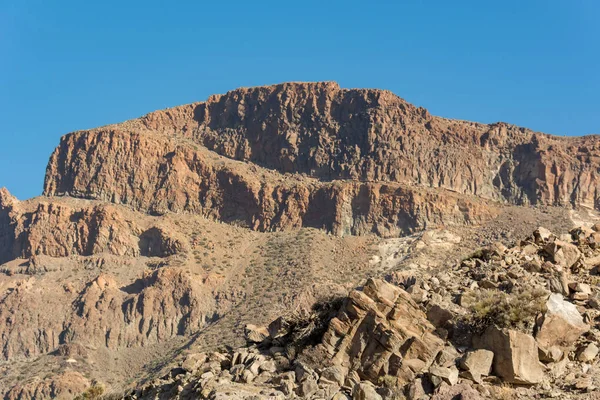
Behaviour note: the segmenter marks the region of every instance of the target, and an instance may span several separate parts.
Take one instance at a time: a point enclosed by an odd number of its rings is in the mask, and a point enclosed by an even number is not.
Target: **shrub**
[[[98,385],[92,385],[84,392],[74,398],[74,400],[99,400],[104,392],[104,388],[102,386]]]
[[[500,291],[483,289],[468,292],[463,295],[462,304],[467,307],[470,312],[469,318],[467,322],[475,332],[481,332],[491,325],[494,325],[499,328],[513,328],[527,331],[531,330],[536,316],[544,311],[548,294],[544,289],[538,288],[517,289],[511,294]]]
[[[298,343],[302,343],[308,345],[314,345],[320,342],[323,335],[329,326],[329,322],[338,312],[344,300],[342,297],[328,297],[316,302],[308,313],[304,312],[296,313],[291,319],[291,328],[293,342]]]

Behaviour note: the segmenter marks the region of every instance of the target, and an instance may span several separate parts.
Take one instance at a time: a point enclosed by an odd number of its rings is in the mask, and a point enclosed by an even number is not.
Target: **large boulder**
[[[482,336],[474,338],[474,344],[476,348],[489,350],[494,353],[493,364],[493,372],[506,382],[517,384],[536,384],[541,382],[544,375],[538,357],[538,347],[534,338],[527,334],[513,330],[502,330],[495,327],[488,327]]]
[[[553,346],[568,347],[572,346],[582,334],[589,330],[589,326],[584,322],[582,317],[574,304],[564,300],[562,295],[558,294],[551,294],[546,304],[547,309],[543,315],[537,322],[538,329],[536,334],[536,338],[538,342],[542,347],[549,348]]]
[[[427,319],[426,315],[412,299],[408,293],[396,286],[381,280],[369,279],[361,292],[357,290],[350,293],[337,316],[331,320],[329,327],[323,337],[321,346],[324,353],[330,355],[334,365],[340,365],[359,374],[362,379],[377,383],[380,377],[386,375],[396,377],[399,383],[408,383],[418,374],[426,372],[445,343],[434,334],[435,328]]]

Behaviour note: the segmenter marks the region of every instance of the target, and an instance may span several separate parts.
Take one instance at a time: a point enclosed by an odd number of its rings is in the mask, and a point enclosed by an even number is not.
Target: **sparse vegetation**
[[[104,387],[100,385],[92,385],[84,392],[74,398],[74,400],[98,400],[102,399],[102,396],[104,392]]]
[[[514,328],[524,330],[530,330],[533,325],[536,316],[544,311],[545,304],[548,294],[545,290],[537,288],[516,289],[514,293],[507,293],[497,290],[480,289],[467,292],[463,295],[462,301],[471,313],[467,322],[475,332],[481,332],[490,325],[494,325],[500,328]]]
[[[310,312],[301,312],[294,315],[290,318],[290,339],[300,348],[314,345],[319,343],[329,324],[329,321],[336,315],[342,304],[344,298],[338,297],[329,297],[316,302],[313,306]]]

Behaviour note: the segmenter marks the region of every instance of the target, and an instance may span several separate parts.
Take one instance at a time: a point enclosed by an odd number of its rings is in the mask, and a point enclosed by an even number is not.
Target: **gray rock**
[[[541,346],[548,348],[553,346],[571,347],[581,335],[589,330],[589,326],[585,324],[581,315],[575,305],[564,300],[560,294],[552,294],[549,298],[546,304],[547,309],[542,317],[537,322],[538,326],[538,330],[536,334],[536,339]]]

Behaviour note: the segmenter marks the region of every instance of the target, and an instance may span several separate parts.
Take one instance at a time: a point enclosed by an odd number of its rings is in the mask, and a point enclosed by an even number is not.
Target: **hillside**
[[[436,117],[385,90],[343,89],[333,82],[297,83],[238,89],[201,102],[151,113],[139,119],[64,135],[49,161],[42,196],[21,201],[0,188],[0,395],[8,399],[70,398],[98,386],[116,398],[292,398],[368,398],[401,396],[443,399],[459,386],[466,396],[495,397],[501,385],[509,385],[507,396],[586,395],[600,382],[575,383],[596,371],[597,354],[583,362],[578,358],[585,346],[598,345],[598,234],[589,229],[597,220],[600,207],[600,137],[561,138],[502,123],[488,125]],[[457,324],[473,312],[460,296],[491,290],[510,297],[525,289],[540,289],[544,304],[558,294],[579,324],[582,339],[561,343],[552,359],[549,339],[557,328],[544,326],[545,307],[523,319],[524,326],[502,325],[495,320],[482,320],[496,338],[481,342],[484,331],[469,331],[468,340],[460,342]],[[533,355],[523,376],[500,367],[474,378],[459,360],[476,350],[504,352],[488,343],[504,341],[507,329],[523,335]],[[310,342],[293,330],[278,335],[265,328],[275,320],[310,330]],[[542,238],[530,234],[541,225],[552,231]],[[425,388],[421,397],[408,393],[419,385]],[[423,339],[423,347],[412,348],[415,336]],[[557,365],[572,363],[557,372]]]

